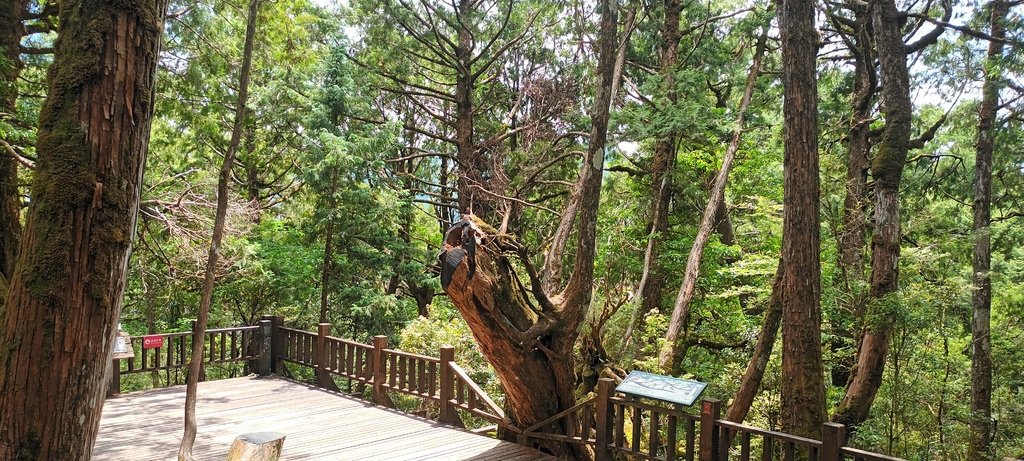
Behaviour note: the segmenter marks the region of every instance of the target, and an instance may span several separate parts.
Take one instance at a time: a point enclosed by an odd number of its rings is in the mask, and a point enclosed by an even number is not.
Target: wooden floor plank
[[[271,430],[286,434],[283,460],[367,460],[371,461],[424,460],[550,460],[555,459],[528,448],[479,435],[385,408],[339,393],[325,391],[312,386],[284,379],[245,377],[200,383],[197,410],[199,432],[193,452],[197,459],[223,459],[233,439],[242,433]],[[184,385],[123,395],[105,402],[98,440],[93,451],[93,459],[119,461],[174,460],[182,432]]]

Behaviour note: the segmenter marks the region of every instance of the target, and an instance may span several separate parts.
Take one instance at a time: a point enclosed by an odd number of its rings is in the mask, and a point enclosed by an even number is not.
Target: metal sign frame
[[[688,406],[692,405],[706,388],[707,383],[633,370],[616,388],[616,391],[627,395],[653,399],[670,403]]]

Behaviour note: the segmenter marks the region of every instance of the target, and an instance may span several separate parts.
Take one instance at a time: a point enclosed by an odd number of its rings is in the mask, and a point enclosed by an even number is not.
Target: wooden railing
[[[449,363],[454,379],[453,396],[445,404],[467,412],[472,415],[498,425],[509,425],[509,421],[503,410],[469,377],[465,370],[454,362]],[[450,382],[443,385],[451,385]]]
[[[440,359],[391,349],[383,349],[383,356],[381,360],[386,380],[382,387],[387,391],[397,392],[432,401],[440,401]]]
[[[682,445],[684,454],[690,454],[682,458],[692,461],[695,450],[696,424],[698,417],[684,412],[681,408],[650,404],[632,398],[615,396],[609,391],[609,410],[613,419],[609,433],[610,444],[609,448],[614,451],[628,453],[641,458],[651,460],[666,460],[671,461],[677,459],[678,448]],[[630,422],[628,435],[626,429],[626,421]]]
[[[633,398],[615,393],[613,379],[600,379],[596,394],[545,420],[526,428],[516,426],[497,403],[454,360],[454,347],[442,346],[438,358],[389,348],[387,336],[375,336],[371,345],[331,336],[329,324],[321,323],[315,332],[285,327],[281,316],[265,316],[258,326],[208,330],[205,336],[207,346],[204,364],[242,362],[260,375],[287,374],[286,363],[311,368],[317,386],[337,391],[336,378],[372,389],[373,402],[394,408],[391,393],[406,395],[436,407],[437,420],[447,424],[463,426],[459,412],[501,429],[521,442],[529,444],[537,440],[550,440],[591,446],[598,461],[622,457],[656,461],[725,461],[734,460],[789,461],[799,459],[823,461],[904,461],[900,459],[845,446],[845,428],[839,424],[824,424],[820,441],[732,422],[721,419],[721,403],[713,399],[702,400],[700,415],[688,413],[680,406]],[[164,347],[155,349],[142,349],[141,338],[132,339],[139,360],[128,358],[122,374],[184,368],[195,333],[164,333]],[[417,411],[422,417],[430,412]]]
[[[192,344],[197,334],[194,330],[189,332],[162,333],[131,338],[132,348],[135,353],[134,357],[123,359],[114,359],[112,377],[108,390],[108,396],[119,394],[121,390],[121,377],[124,375],[165,372],[167,385],[171,385],[170,371],[187,368],[192,351]],[[206,330],[204,337],[204,366],[237,363],[241,363],[253,370],[259,357],[260,346],[259,341],[260,335],[259,326],[238,327]],[[162,338],[162,345],[158,347],[146,348],[143,341],[147,338]]]
[[[324,339],[326,344],[325,355],[327,359],[324,365],[327,373],[346,379],[362,383],[369,383],[372,378],[372,370],[370,366],[370,357],[372,353],[372,346],[327,335]]]

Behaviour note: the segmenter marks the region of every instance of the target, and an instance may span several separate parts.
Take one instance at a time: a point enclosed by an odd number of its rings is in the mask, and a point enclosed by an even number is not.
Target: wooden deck
[[[553,460],[553,458],[522,446],[497,440],[383,408],[364,401],[284,379],[247,377],[200,383],[197,407],[198,435],[194,451],[196,458],[203,460],[223,460],[234,437],[242,433],[262,431],[276,431],[286,434],[282,460]],[[93,460],[156,460],[175,459],[183,428],[184,385],[127,394],[106,400],[98,438],[93,451]]]

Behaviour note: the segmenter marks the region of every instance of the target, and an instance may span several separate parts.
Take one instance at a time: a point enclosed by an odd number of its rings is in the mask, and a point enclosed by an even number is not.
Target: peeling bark
[[[778,9],[782,52],[784,96],[784,203],[782,257],[782,375],[780,424],[785,432],[809,438],[820,438],[825,414],[825,401],[821,347],[819,181],[816,64],[818,37],[814,22],[815,6],[812,2],[784,0]]]
[[[59,36],[48,76],[48,95],[40,115],[37,145],[38,156],[26,229],[4,307],[0,312],[0,459],[89,460],[99,425],[116,327],[121,308],[131,244],[134,235],[155,94],[155,74],[167,1],[131,1],[69,0],[61,3]]]

